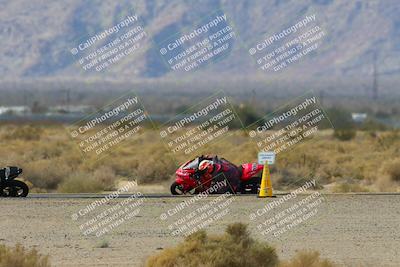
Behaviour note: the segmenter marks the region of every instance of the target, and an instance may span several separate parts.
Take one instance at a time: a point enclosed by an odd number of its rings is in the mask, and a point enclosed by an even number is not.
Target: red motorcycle
[[[234,193],[240,193],[244,194],[248,193],[253,194],[257,194],[261,183],[261,176],[256,176],[262,172],[264,166],[260,164],[256,163],[247,163],[243,164],[238,167],[230,162],[223,158],[220,159],[216,157],[206,156],[199,156],[185,163],[178,168],[176,172],[176,177],[175,182],[171,185],[170,190],[173,195],[193,194],[197,194],[205,190],[200,185],[200,177],[202,174],[199,170],[199,164],[204,160],[210,160],[216,162],[220,162],[230,164],[238,169],[239,176],[240,180],[240,185]]]

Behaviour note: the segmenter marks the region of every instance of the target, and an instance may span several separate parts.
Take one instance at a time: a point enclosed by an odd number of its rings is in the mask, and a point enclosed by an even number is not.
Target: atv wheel
[[[28,187],[24,182],[17,180],[11,180],[13,181],[8,181],[1,187],[0,188],[0,195],[4,197],[25,197],[27,196],[29,192],[29,188]]]

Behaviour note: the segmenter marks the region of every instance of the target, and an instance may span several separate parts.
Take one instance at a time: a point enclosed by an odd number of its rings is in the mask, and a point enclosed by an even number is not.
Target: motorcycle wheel
[[[241,184],[241,188],[240,190],[241,194],[257,194],[261,183],[261,178],[259,177],[253,177],[248,180],[249,181],[244,182]]]
[[[184,189],[183,191],[183,186],[180,184],[176,182],[173,182],[170,188],[171,194],[174,195],[181,195],[185,194]]]
[[[13,181],[8,181],[4,183],[4,185],[0,187],[0,195],[4,197],[25,197],[27,196],[29,192],[29,188],[28,187],[24,182],[17,180],[11,180]]]

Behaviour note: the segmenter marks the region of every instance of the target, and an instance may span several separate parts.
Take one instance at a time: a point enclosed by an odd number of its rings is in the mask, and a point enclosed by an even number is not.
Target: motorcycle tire
[[[4,197],[25,197],[27,196],[29,192],[29,188],[28,187],[24,182],[17,180],[12,180],[4,183],[0,188],[0,195]]]
[[[259,177],[252,177],[247,181],[242,183],[241,186],[240,190],[241,194],[256,194],[258,193],[261,182],[261,178]]]
[[[184,193],[183,188],[182,190],[182,185],[176,182],[173,182],[170,188],[171,194],[174,195],[183,195]],[[176,190],[179,189],[179,191]]]

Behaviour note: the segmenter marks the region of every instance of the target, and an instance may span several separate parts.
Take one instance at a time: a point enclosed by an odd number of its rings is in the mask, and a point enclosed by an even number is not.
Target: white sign
[[[268,165],[274,164],[275,160],[275,153],[270,151],[266,152],[259,152],[258,155],[258,163],[261,164],[266,164],[264,163],[270,164]]]

